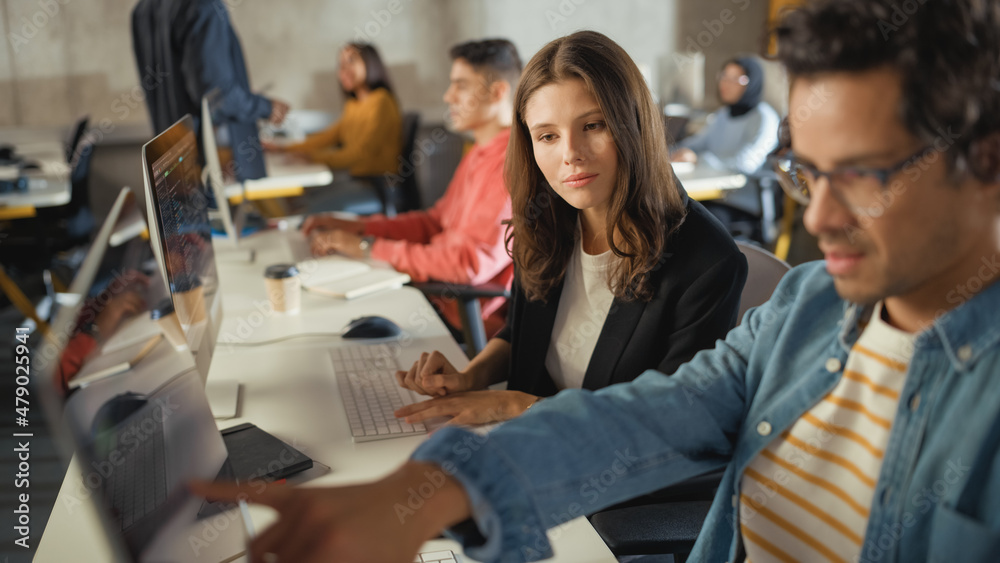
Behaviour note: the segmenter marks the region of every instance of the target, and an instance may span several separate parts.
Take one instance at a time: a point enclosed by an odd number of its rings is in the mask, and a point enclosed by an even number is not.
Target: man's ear
[[[499,79],[492,82],[489,87],[490,95],[490,103],[497,103],[505,99],[509,95],[511,88],[510,83],[505,80]]]
[[[988,184],[1000,184],[1000,131],[989,134],[974,142],[970,148],[969,157],[969,167],[978,180]]]

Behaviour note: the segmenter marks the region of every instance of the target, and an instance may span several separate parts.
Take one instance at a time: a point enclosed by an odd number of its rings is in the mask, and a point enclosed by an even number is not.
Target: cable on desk
[[[328,332],[324,333],[306,333],[291,335],[270,340],[245,342],[219,342],[218,345],[246,346],[246,347],[261,346],[285,341],[298,338],[313,337],[338,337],[342,336],[343,332]]]

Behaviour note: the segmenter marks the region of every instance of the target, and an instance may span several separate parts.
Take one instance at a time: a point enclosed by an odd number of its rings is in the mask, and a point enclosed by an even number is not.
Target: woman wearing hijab
[[[682,141],[672,156],[672,161],[695,162],[699,159],[714,167],[735,170],[745,174],[754,173],[763,165],[768,154],[776,147],[779,118],[775,110],[761,99],[763,90],[763,73],[760,63],[753,57],[741,57],[730,60],[719,73],[718,84],[719,99],[726,105],[715,112],[706,127],[697,134]]]

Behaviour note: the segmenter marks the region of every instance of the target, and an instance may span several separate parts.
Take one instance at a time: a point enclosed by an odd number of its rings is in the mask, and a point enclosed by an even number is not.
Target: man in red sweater
[[[393,218],[377,216],[351,221],[325,216],[311,216],[304,222],[303,229],[311,239],[313,253],[319,255],[335,252],[355,258],[369,257],[385,261],[417,282],[430,280],[465,285],[494,283],[510,287],[513,276],[513,265],[504,245],[505,226],[501,223],[511,217],[511,201],[502,179],[503,166],[513,111],[512,100],[521,69],[521,61],[513,44],[506,40],[492,39],[459,44],[451,49],[450,86],[444,95],[454,129],[472,133],[476,143],[461,161],[444,196],[429,210],[405,213]],[[502,298],[481,303],[488,337],[503,327]],[[445,318],[456,328],[460,326],[457,307],[453,300],[439,300],[437,304]]]

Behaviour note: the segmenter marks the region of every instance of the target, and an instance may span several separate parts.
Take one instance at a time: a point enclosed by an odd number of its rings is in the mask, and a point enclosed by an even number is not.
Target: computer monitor
[[[203,174],[203,182],[211,188],[217,207],[217,212],[227,238],[234,248],[238,246],[245,226],[248,209],[245,192],[241,190],[240,196],[244,196],[234,210],[230,207],[226,187],[226,179],[221,163],[216,140],[215,128],[208,96],[202,98],[202,113],[201,117],[202,137],[202,143],[205,159],[205,168]],[[246,259],[252,261],[253,255],[251,250]]]
[[[157,260],[166,275],[174,308],[183,327],[204,382],[207,376],[222,316],[218,277],[208,214],[208,189],[203,182],[196,133],[191,115],[186,116],[142,147],[142,156],[150,238]]]
[[[227,448],[215,424],[190,350],[176,348],[159,334],[150,340],[108,350],[108,345],[134,319],[150,318],[148,299],[155,288],[156,265],[148,242],[137,236],[120,236],[118,248],[109,244],[116,233],[134,232],[134,195],[126,187],[120,194],[92,245],[45,340],[32,360],[33,375],[40,380],[39,390],[52,434],[68,460],[74,454],[82,479],[69,475],[67,484],[74,487],[66,499],[95,503],[109,549],[119,561],[222,561],[245,550],[240,511],[225,514],[234,525],[213,530],[213,541],[194,545],[191,538],[202,538],[208,518],[200,518],[205,503],[188,492],[186,484],[192,480],[214,480],[226,466]],[[130,367],[76,386],[79,379],[103,366],[127,362]]]

